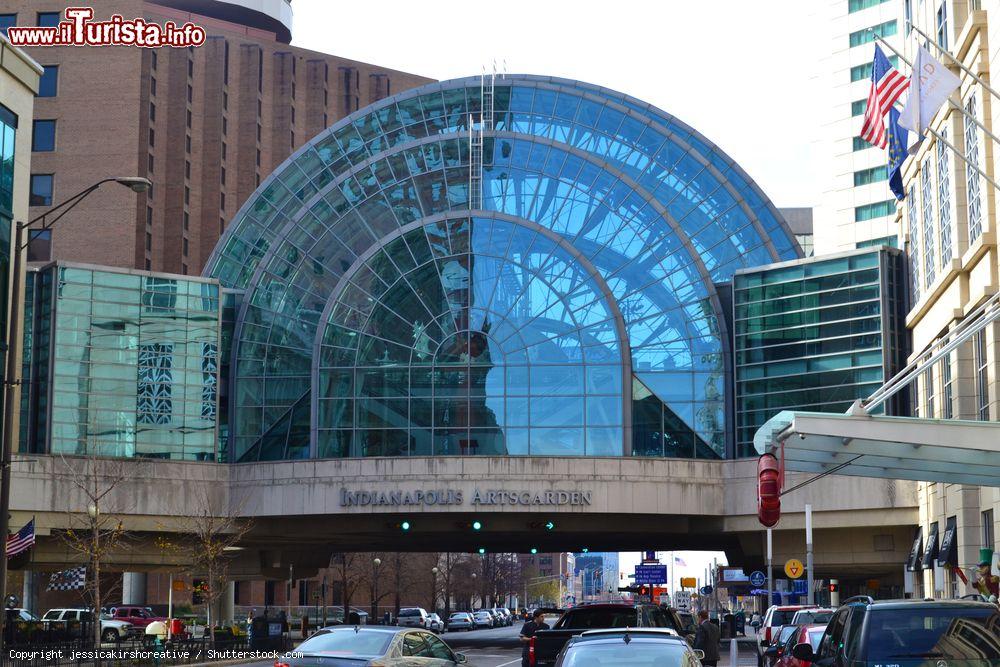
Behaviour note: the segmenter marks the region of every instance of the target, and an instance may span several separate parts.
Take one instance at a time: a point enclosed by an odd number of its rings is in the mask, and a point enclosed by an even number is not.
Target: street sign
[[[694,577],[681,577],[681,585],[682,589],[691,588],[697,588],[697,579]]]
[[[667,565],[635,565],[635,583],[641,585],[647,585],[662,584],[667,582]]]
[[[802,579],[793,581],[793,594],[800,595],[808,595],[808,582]]]
[[[712,594],[713,590],[713,587],[709,585],[705,585],[707,586],[703,586],[700,590],[701,595],[708,595]]]
[[[675,594],[675,605],[677,609],[685,611],[690,611],[692,602],[691,593],[687,591],[677,591]]]
[[[793,579],[799,579],[803,574],[805,569],[801,561],[795,559],[791,559],[785,563],[784,570],[787,576]]]
[[[760,588],[766,583],[767,579],[766,575],[760,571],[755,571],[751,573],[749,580],[751,584],[755,587]]]

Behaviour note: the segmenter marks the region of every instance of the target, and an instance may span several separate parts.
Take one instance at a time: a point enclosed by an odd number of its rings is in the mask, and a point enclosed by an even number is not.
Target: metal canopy
[[[1000,487],[1000,422],[926,419],[867,415],[857,404],[849,414],[783,411],[764,424],[755,435],[754,444],[759,453],[771,452],[783,462],[785,470],[819,474],[835,472],[842,475]]]

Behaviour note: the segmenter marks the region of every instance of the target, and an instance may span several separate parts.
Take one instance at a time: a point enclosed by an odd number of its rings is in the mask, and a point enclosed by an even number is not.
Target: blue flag
[[[900,112],[892,107],[889,114],[889,121],[887,129],[888,149],[889,185],[897,200],[902,200],[906,197],[902,182],[902,166],[907,154],[907,130],[899,125]]]

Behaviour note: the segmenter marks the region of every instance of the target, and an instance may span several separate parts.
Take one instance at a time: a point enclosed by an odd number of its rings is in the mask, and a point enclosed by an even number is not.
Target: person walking
[[[530,643],[531,639],[537,631],[550,629],[548,625],[544,623],[544,613],[540,610],[536,610],[533,615],[531,620],[525,623],[521,629],[519,638],[523,646],[522,653],[522,667],[530,667]]]
[[[709,615],[707,610],[700,610],[698,614],[699,623],[696,632],[693,648],[703,651],[704,656],[701,661],[703,666],[708,667],[716,667],[720,657],[720,642],[721,634],[719,626],[709,620]]]

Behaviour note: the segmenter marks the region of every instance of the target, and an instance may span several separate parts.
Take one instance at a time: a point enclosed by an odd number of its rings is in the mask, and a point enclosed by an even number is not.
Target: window
[[[188,63],[188,77],[193,77],[194,71],[193,73],[194,65],[193,60],[189,60]]]
[[[944,142],[939,140],[936,146],[938,205],[938,217],[941,253],[941,264],[942,268],[952,260],[952,244],[950,206],[950,179],[949,172],[950,168],[947,151]],[[941,134],[943,138],[947,138],[947,130],[943,128]]]
[[[869,184],[887,180],[888,178],[888,166],[880,166],[854,172],[854,185],[857,186]]]
[[[976,95],[972,93],[965,105],[966,116],[963,116],[966,166],[966,193],[968,217],[968,231],[970,244],[977,240],[981,234],[982,230],[980,191],[980,174],[974,167],[979,167],[979,132],[977,126],[969,117],[978,117]]]
[[[911,305],[916,303],[920,297],[919,262],[918,224],[915,200],[915,186],[911,184],[908,190],[906,199],[907,203],[907,224],[908,230],[907,239],[908,243],[907,254],[909,269],[909,274]]]
[[[151,227],[153,223],[153,207],[147,206],[146,224]]]
[[[224,47],[223,78],[224,84],[228,84],[229,74],[229,44],[227,39],[224,43]],[[224,109],[225,107],[225,92],[224,94]]]
[[[258,124],[257,127],[257,142],[261,141],[262,132],[262,128],[260,124]]]
[[[995,536],[994,511],[992,509],[982,512],[982,542],[983,546],[991,549],[995,547]]]
[[[871,204],[855,207],[855,221],[858,222],[866,221],[881,217],[892,215],[895,211],[895,200],[888,200]]]
[[[51,230],[35,230],[29,232],[29,237],[27,251],[27,261],[32,262],[38,262],[49,261],[51,258],[51,247],[52,237]]]
[[[868,62],[851,68],[850,72],[851,82],[858,81],[872,78],[872,63]],[[898,67],[898,56],[890,56],[889,59],[890,63],[894,68]]]
[[[986,330],[981,330],[973,337],[974,353],[974,360],[976,372],[977,418],[982,421],[989,421],[989,403],[988,368],[986,342]]]
[[[894,248],[898,248],[898,236],[888,236],[857,242],[856,245],[856,249],[859,249],[871,247],[878,247],[883,245]]]
[[[173,380],[172,365],[173,345],[168,343],[139,344],[138,357],[137,403],[137,421],[141,424],[165,425],[170,423],[172,411],[172,384]]]
[[[193,102],[193,90],[192,86],[188,85],[187,88],[187,100],[189,103]]]
[[[48,65],[43,68],[43,73],[40,79],[38,97],[55,97],[57,94],[58,80],[58,65]]]
[[[221,184],[225,185],[226,181],[226,171],[224,167],[223,166],[220,170],[220,178]]]
[[[154,170],[154,164],[155,162],[154,157],[151,153],[148,156],[148,172],[152,173]]]
[[[150,102],[149,107],[149,121],[155,121],[156,117],[156,108],[154,103]]]
[[[949,45],[947,6],[947,0],[942,1],[936,13],[936,40],[942,49],[947,50]]]
[[[0,14],[0,32],[1,30],[6,37],[7,35],[7,30],[9,27],[17,25],[17,14],[4,13],[6,14]]]
[[[191,162],[186,160],[185,163],[185,177],[186,179],[190,179],[191,175]]]
[[[152,250],[152,234],[148,232],[145,235],[145,248],[148,252]]]
[[[951,355],[950,353],[940,360],[940,368],[943,393],[942,400],[942,412],[941,417],[945,419],[949,419],[953,418],[953,382],[951,364]]]
[[[183,215],[183,228],[185,231],[189,229],[189,212],[185,211]]]
[[[904,0],[904,16],[905,22],[906,34],[909,35],[912,30],[912,0]]]
[[[53,178],[53,174],[32,174],[30,178],[30,187],[29,204],[32,206],[51,206],[52,202]]]
[[[929,289],[935,278],[936,261],[935,256],[934,222],[933,211],[933,196],[931,182],[931,160],[929,156],[924,161],[921,168],[922,242],[924,257],[924,284]]]
[[[935,404],[934,381],[932,368],[928,368],[924,373],[924,390],[926,410],[924,416],[931,419],[935,417]]]
[[[155,145],[155,133],[154,129],[150,128],[148,134],[148,142],[150,147],[154,147]]]
[[[220,209],[224,211],[226,207],[225,195],[224,191],[223,193],[220,193]]]
[[[189,241],[187,238],[183,238],[182,241],[182,252],[185,257],[189,254]]]
[[[151,69],[155,70],[157,67],[157,54],[155,50],[150,50],[151,60]]]
[[[186,186],[185,185],[184,192],[184,203],[189,205],[190,201],[190,188]]]
[[[227,156],[227,144],[224,142],[222,142],[221,147],[221,156],[223,161],[226,160]]]
[[[856,136],[852,138],[852,150],[856,152],[857,151],[864,150],[872,147],[872,145],[864,139]]]
[[[33,120],[32,143],[32,151],[39,152],[55,151],[56,120]]]
[[[151,96],[155,96],[156,94],[156,80],[153,76],[150,79],[150,92]]]
[[[190,134],[186,136],[185,147],[186,153],[190,154],[192,146]]]
[[[259,167],[261,166],[261,153],[260,149],[257,149],[256,154],[256,166]]]
[[[870,43],[875,40],[876,35],[882,37],[888,37],[896,34],[897,30],[897,22],[894,20],[853,32],[849,36],[850,48]]]
[[[39,12],[37,15],[37,26],[42,27],[57,27],[60,21],[60,12]]]
[[[851,109],[851,113],[852,117],[859,116],[864,114],[867,106],[867,98],[865,99],[859,100],[852,102]]]
[[[224,137],[227,133],[228,129],[228,125],[227,118],[223,116],[222,121],[222,133]]]
[[[295,108],[291,106],[290,112],[291,110],[291,123],[294,124],[295,122]]]
[[[186,125],[189,130],[192,126],[192,119],[193,119],[191,110],[190,109],[186,111]]]
[[[224,92],[223,93],[223,110],[228,110],[228,93]]]

